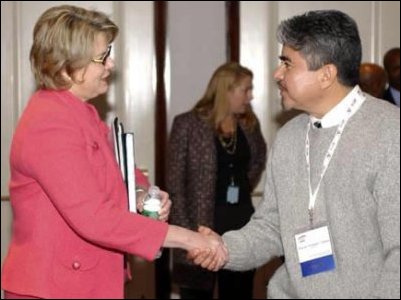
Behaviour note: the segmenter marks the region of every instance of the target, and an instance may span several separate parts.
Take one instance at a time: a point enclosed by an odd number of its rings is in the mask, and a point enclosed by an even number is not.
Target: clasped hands
[[[187,257],[195,264],[211,271],[217,271],[223,267],[228,261],[228,251],[222,239],[219,235],[209,228],[204,226],[200,226],[197,233],[188,229],[186,234],[180,232],[185,236],[189,235],[189,240],[185,243],[186,245],[182,247],[188,251]],[[164,191],[160,191],[161,199],[161,209],[159,213],[159,220],[166,222],[168,219],[170,212],[172,203],[168,194]],[[137,210],[142,213],[144,203],[143,201],[146,196],[146,192],[145,189],[137,189]]]
[[[200,239],[203,244],[196,245],[196,246],[188,251],[187,258],[193,261],[193,263],[211,271],[218,271],[228,262],[229,256],[228,250],[225,245],[221,236],[209,228],[201,225],[198,229]]]

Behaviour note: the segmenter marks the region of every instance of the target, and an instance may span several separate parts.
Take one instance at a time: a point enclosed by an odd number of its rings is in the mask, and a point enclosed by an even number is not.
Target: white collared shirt
[[[338,126],[343,119],[346,115],[348,109],[356,94],[363,95],[362,89],[357,85],[345,96],[346,97],[342,100],[334,107],[320,119],[310,115],[310,120],[312,125],[316,122],[320,122],[322,128],[328,128]],[[351,117],[354,112],[348,117]]]

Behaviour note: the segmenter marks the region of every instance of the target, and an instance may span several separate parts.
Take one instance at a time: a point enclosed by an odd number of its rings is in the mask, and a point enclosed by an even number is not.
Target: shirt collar
[[[400,107],[400,91],[399,91],[394,88],[390,86],[389,89],[392,96],[397,106]]]
[[[322,128],[326,128],[333,127],[339,125],[346,116],[347,111],[355,97],[364,97],[363,93],[357,84],[341,101],[320,119],[310,115],[310,119],[312,126],[316,122],[320,122]]]

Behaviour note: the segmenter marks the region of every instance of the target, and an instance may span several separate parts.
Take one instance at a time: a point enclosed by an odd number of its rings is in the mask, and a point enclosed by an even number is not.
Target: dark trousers
[[[218,271],[218,291],[219,299],[253,299],[253,282],[255,271],[237,272],[225,270]]]
[[[217,273],[218,275],[218,299],[253,299],[253,282],[255,270],[243,272],[237,272],[225,270],[222,270]],[[189,288],[185,288],[181,287],[180,292],[181,299],[213,299],[213,290],[206,290]]]
[[[180,295],[181,299],[213,299],[213,291],[207,290],[197,289],[189,288],[185,288],[181,287],[180,290]]]

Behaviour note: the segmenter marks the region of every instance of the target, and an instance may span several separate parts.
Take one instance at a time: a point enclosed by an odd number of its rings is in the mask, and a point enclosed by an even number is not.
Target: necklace
[[[227,153],[231,155],[235,153],[237,145],[237,131],[235,130],[229,138],[228,140],[226,139],[220,133],[218,136],[220,143]]]

